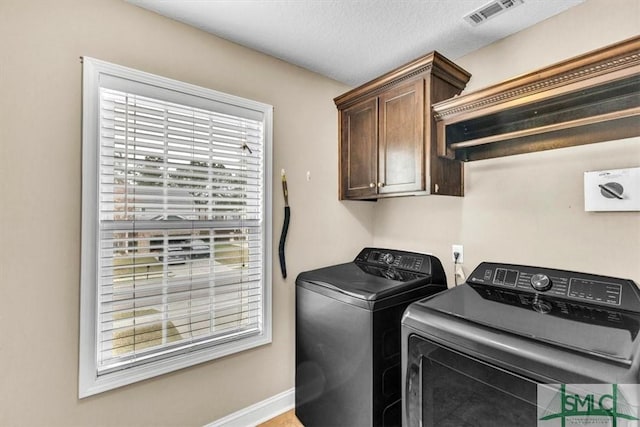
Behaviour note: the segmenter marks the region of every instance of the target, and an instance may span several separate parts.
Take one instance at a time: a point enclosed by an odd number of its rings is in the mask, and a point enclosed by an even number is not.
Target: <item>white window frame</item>
[[[83,57],[82,168],[82,234],[79,361],[79,397],[82,398],[197,364],[270,343],[272,339],[272,218],[272,131],[273,107],[269,105],[109,63],[92,58]],[[205,106],[215,104],[228,111],[237,108],[253,110],[264,119],[264,198],[262,231],[263,251],[262,282],[263,286],[262,315],[263,330],[260,334],[222,343],[121,370],[98,375],[98,273],[99,217],[99,184],[100,92],[101,83],[113,78],[131,82],[134,89],[139,82],[152,92],[143,95],[174,102],[181,100],[181,94],[187,95],[184,99],[200,98]],[[196,107],[203,106],[184,103]]]

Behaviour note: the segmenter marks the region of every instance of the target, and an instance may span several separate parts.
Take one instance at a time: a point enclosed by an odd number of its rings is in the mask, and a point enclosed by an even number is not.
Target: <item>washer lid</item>
[[[387,269],[369,265],[363,265],[351,262],[300,273],[296,280],[296,285],[352,304],[359,305],[382,300],[406,293],[430,283],[430,275],[423,274],[393,269]],[[437,290],[445,289],[445,285],[440,285]]]
[[[635,313],[617,309],[521,292],[515,289],[508,290],[480,285],[464,284],[411,305],[402,322],[418,330],[428,321],[428,312],[435,311],[460,318],[500,331],[508,332],[535,340],[629,365],[638,349],[639,342],[640,316]]]

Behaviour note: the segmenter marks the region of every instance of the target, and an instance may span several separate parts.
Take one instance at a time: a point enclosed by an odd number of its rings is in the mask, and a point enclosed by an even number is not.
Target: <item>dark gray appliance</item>
[[[296,374],[295,413],[305,427],[324,426],[398,426],[401,422],[401,383],[400,322],[402,314],[409,303],[446,289],[446,278],[440,261],[435,257],[423,254],[386,249],[364,248],[354,261],[302,273],[296,278]]]
[[[640,379],[640,356],[638,332],[640,328],[640,295],[634,281],[547,268],[484,262],[475,269],[465,284],[412,304],[402,318],[403,426],[459,426],[538,426],[537,394],[538,384],[637,384]]]

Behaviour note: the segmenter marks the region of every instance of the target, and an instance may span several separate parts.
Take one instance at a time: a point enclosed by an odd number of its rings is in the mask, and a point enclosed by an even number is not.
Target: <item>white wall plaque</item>
[[[585,172],[584,180],[585,211],[640,211],[640,167],[633,168]]]

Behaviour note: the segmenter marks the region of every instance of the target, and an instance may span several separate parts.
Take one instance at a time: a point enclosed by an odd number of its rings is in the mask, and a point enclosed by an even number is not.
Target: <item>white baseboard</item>
[[[295,406],[295,389],[292,388],[288,390],[245,408],[206,425],[205,427],[252,427],[277,416],[291,409]]]

